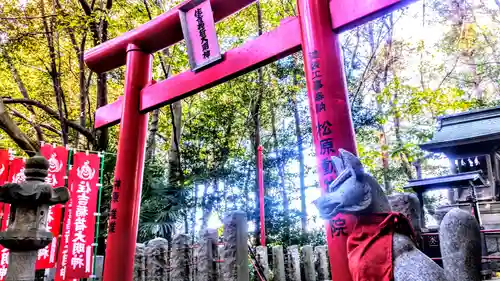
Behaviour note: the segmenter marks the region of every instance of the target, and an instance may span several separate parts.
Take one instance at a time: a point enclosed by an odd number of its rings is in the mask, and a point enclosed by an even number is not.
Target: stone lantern
[[[37,251],[45,247],[51,243],[53,236],[51,232],[47,230],[47,222],[49,207],[52,205],[66,203],[69,199],[69,190],[65,187],[52,188],[50,184],[45,183],[45,179],[48,174],[49,163],[43,156],[37,155],[26,161],[25,170],[26,181],[22,183],[8,183],[0,187],[0,202],[11,204],[11,208],[8,229],[0,233],[0,244],[10,250],[8,271],[6,278],[7,281],[33,281],[35,277],[35,264],[37,260]]]

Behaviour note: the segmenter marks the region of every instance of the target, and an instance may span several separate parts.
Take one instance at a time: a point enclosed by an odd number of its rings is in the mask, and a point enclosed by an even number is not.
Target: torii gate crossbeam
[[[284,19],[279,27],[242,46],[224,53],[224,60],[200,72],[187,71],[155,84],[152,83],[152,54],[184,39],[179,15],[180,7],[190,2],[200,2],[204,0],[191,0],[184,3],[137,28],[86,52],[85,61],[91,70],[99,73],[111,70],[126,64],[125,94],[113,103],[98,109],[95,118],[95,126],[99,128],[121,123],[112,203],[110,208],[117,210],[109,226],[104,272],[104,281],[132,281],[142,182],[148,116],[147,112],[226,81],[298,51],[303,51],[310,109],[320,185],[324,190],[335,176],[331,164],[331,158],[340,147],[352,152],[356,151],[355,139],[351,119],[341,53],[337,34],[408,4],[414,0],[297,0],[298,17]],[[333,281],[351,281],[346,257],[345,238],[332,235],[341,225],[327,223],[326,229]],[[212,8],[214,20],[219,21],[256,1],[254,0],[209,0]]]

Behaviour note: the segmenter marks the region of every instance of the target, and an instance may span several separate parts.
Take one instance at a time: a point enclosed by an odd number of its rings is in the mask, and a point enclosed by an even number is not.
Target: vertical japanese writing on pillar
[[[318,152],[321,160],[321,175],[323,183],[327,188],[333,180],[333,164],[331,158],[334,155],[335,151],[333,144],[333,140],[331,136],[333,132],[332,127],[332,123],[329,121],[327,111],[328,109],[325,100],[325,95],[323,91],[323,84],[321,68],[318,51],[315,50],[309,53],[310,59],[310,65],[309,65],[312,75],[312,86],[317,125],[315,124],[320,147]]]
[[[119,201],[119,192],[121,184],[121,180],[119,179],[115,179],[113,191],[112,196],[112,208],[110,212],[109,221],[109,233],[115,233],[116,229],[117,209],[117,205],[116,205]]]
[[[203,58],[207,59],[208,58],[209,58],[211,54],[210,51],[209,43],[207,38],[205,24],[203,18],[203,12],[201,8],[197,8],[194,15],[195,15],[197,23],[197,28],[200,36],[203,54]]]
[[[337,219],[332,219],[330,224],[331,232],[333,236],[347,236],[346,231],[345,233],[346,225],[346,220],[341,217]]]

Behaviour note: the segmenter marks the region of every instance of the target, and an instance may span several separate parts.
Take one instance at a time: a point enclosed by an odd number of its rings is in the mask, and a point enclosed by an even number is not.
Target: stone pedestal
[[[158,281],[167,280],[169,272],[168,251],[168,243],[166,239],[160,238],[155,238],[147,243],[144,254],[145,256],[146,269],[145,278],[148,281]]]
[[[223,281],[249,281],[248,255],[248,246],[247,242],[248,238],[247,222],[246,213],[239,211],[228,213],[224,219],[224,250],[223,277]]]
[[[190,275],[191,251],[188,243],[190,238],[185,234],[180,234],[175,237],[173,241],[172,258],[172,266],[171,281],[189,281]]]
[[[289,281],[301,281],[300,260],[300,256],[298,246],[294,245],[287,247],[286,252],[285,263],[286,279]]]
[[[146,262],[145,249],[145,245],[140,243],[139,243],[137,244],[136,245],[136,251],[134,259],[134,274],[133,281],[146,281]]]
[[[217,256],[217,240],[218,238],[216,230],[212,229],[204,231],[203,238],[200,244],[200,248],[198,252],[198,274],[194,280],[197,281],[197,280],[216,281],[217,279],[217,274],[216,265],[215,261]]]
[[[6,277],[6,281],[33,281],[35,276],[35,266],[38,255],[38,251],[31,251],[27,252],[10,252],[9,257],[9,261],[8,272]]]
[[[473,281],[481,280],[481,238],[479,226],[476,219],[469,213],[456,208],[449,211],[444,217],[439,231],[440,243],[440,247],[443,258],[443,262],[446,276],[448,280]]]
[[[285,265],[283,247],[281,246],[275,246],[272,248],[273,264],[273,271],[274,281],[286,281]]]
[[[315,266],[318,276],[318,281],[321,281],[330,280],[330,270],[329,265],[328,250],[327,246],[316,246],[315,249]]]

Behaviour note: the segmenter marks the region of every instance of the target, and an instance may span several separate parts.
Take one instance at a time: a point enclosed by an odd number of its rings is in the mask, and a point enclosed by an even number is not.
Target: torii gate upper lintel
[[[320,186],[325,189],[335,177],[330,161],[340,147],[356,153],[355,140],[349,106],[340,46],[337,34],[403,6],[416,0],[297,0],[298,16],[284,19],[280,26],[241,46],[225,53],[223,60],[201,71],[187,71],[157,83],[152,84],[152,54],[184,39],[180,15],[182,8],[189,4],[210,1],[214,22],[219,21],[256,1],[252,0],[189,0],[132,31],[85,52],[85,62],[91,70],[100,73],[111,70],[126,64],[125,94],[113,103],[98,109],[95,116],[95,126],[99,128],[121,123],[114,186],[111,208],[115,210],[110,218],[104,273],[104,281],[132,281],[135,249],[137,234],[148,118],[147,112],[219,84],[301,50],[303,51],[306,78]],[[330,267],[336,276],[350,276],[342,271],[349,267],[335,256],[346,254],[345,245],[337,238],[333,241],[331,223],[327,223],[327,235],[330,261],[336,260],[335,266]],[[334,277],[335,281],[350,280]]]

